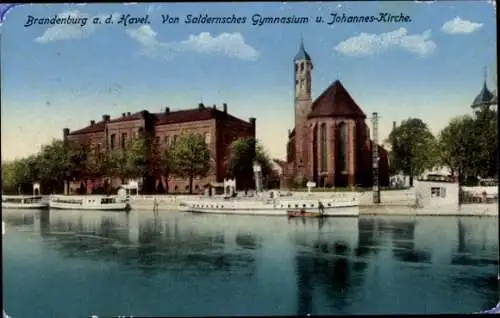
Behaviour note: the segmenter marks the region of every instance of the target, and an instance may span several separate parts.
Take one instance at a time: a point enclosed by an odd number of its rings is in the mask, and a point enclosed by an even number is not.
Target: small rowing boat
[[[287,214],[289,218],[292,217],[325,217],[325,214],[320,212],[313,212],[307,211],[304,209],[300,209],[302,210],[287,210]]]

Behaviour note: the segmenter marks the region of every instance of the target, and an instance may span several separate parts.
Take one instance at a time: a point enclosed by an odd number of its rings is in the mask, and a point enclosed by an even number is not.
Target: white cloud
[[[142,26],[137,29],[130,29],[126,30],[129,36],[141,45],[141,54],[152,57],[155,56],[166,58],[172,58],[173,56],[182,52],[194,52],[204,54],[218,54],[240,59],[245,60],[255,60],[259,54],[253,47],[245,43],[245,39],[241,33],[222,33],[215,37],[207,32],[203,32],[197,35],[189,35],[188,39],[178,42],[159,42],[156,37],[157,33],[149,26]]]
[[[421,34],[408,35],[408,30],[405,28],[400,28],[391,32],[378,34],[362,33],[356,36],[351,37],[339,43],[335,48],[335,50],[346,55],[355,56],[363,56],[377,54],[397,47],[422,56],[429,54],[436,48],[436,44],[431,39],[431,31],[427,30]]]
[[[474,32],[483,27],[483,24],[461,19],[458,15],[457,17],[443,24],[442,28],[441,28],[443,32],[450,34],[469,34]]]
[[[109,16],[103,14],[93,17],[89,17],[87,14],[79,12],[77,9],[73,11],[69,11],[63,12],[57,15],[57,18],[66,18],[67,20],[71,19],[78,23],[68,24],[58,24],[50,27],[40,36],[34,39],[37,42],[43,44],[64,40],[79,39],[87,37],[96,31],[97,28],[103,26],[103,24],[99,25],[91,23],[93,18],[98,17],[103,20]],[[112,16],[113,21],[117,22],[120,15],[121,14],[115,13]]]

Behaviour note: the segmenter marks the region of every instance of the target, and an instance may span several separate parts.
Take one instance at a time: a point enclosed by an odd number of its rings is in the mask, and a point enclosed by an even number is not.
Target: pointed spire
[[[473,102],[471,106],[473,108],[485,106],[488,106],[494,103],[494,95],[488,90],[487,85],[487,69],[485,65],[484,70],[484,80],[483,87],[479,94],[476,97]]]
[[[484,87],[487,87],[487,68],[488,67],[484,66]]]
[[[294,59],[294,61],[304,60],[311,61],[311,59],[309,55],[306,51],[304,45],[302,32],[301,31],[300,44],[299,51],[296,55]]]

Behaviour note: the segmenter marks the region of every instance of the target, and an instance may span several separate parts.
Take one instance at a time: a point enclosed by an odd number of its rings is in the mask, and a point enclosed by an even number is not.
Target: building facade
[[[255,132],[256,118],[249,118],[248,122],[229,114],[227,104],[223,104],[222,111],[215,106],[208,107],[200,103],[197,108],[173,111],[168,107],[161,113],[151,113],[146,110],[135,113],[122,113],[122,117],[112,118],[108,114],[102,115],[102,120],[98,122],[91,120],[89,126],[72,132],[68,128],[63,129],[64,140],[92,146],[103,151],[108,151],[124,149],[131,138],[136,138],[140,133],[144,133],[155,138],[160,147],[166,147],[174,144],[180,134],[203,134],[212,159],[212,166],[207,177],[203,178],[198,178],[193,181],[193,190],[196,192],[200,191],[208,184],[222,181],[227,175],[230,146],[233,141],[239,138],[255,138]],[[172,176],[167,180],[162,176],[156,176],[153,193],[165,193],[165,189],[169,189],[168,193],[181,193],[189,191],[188,180],[182,179]],[[92,189],[102,185],[103,180],[97,180],[75,181],[70,184],[70,191],[76,192],[92,193]],[[120,180],[110,180],[106,178],[106,182],[111,182],[115,187],[119,185]],[[86,189],[81,188],[86,184]]]
[[[370,139],[370,133],[365,121],[367,117],[350,95],[340,81],[336,80],[317,98],[313,101],[311,92],[313,63],[302,42],[299,51],[294,60],[295,74],[295,128],[289,132],[287,148],[287,164],[284,170],[284,177],[286,186],[299,183],[303,185],[307,181],[313,181],[320,187],[368,186],[373,185],[372,166],[372,149],[373,143]],[[383,186],[388,185],[388,170],[387,151],[377,144],[379,156],[379,184]]]

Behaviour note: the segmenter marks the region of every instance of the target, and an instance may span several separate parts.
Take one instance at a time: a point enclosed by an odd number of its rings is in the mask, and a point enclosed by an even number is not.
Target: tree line
[[[39,182],[44,193],[60,193],[64,191],[64,187],[71,181],[87,182],[107,178],[119,179],[123,185],[127,179],[139,179],[143,180],[142,193],[156,193],[155,183],[161,176],[167,180],[171,177],[187,179],[189,186],[189,192],[193,193],[193,179],[206,177],[215,166],[214,161],[204,139],[201,134],[181,134],[174,144],[166,145],[161,145],[157,138],[142,134],[130,141],[124,149],[109,150],[101,149],[97,144],[83,144],[75,142],[66,142],[62,140],[53,140],[50,144],[44,145],[38,153],[24,158],[2,163],[2,193],[7,194],[31,193],[33,182]],[[264,178],[268,178],[272,173],[271,161],[261,145],[254,138],[243,138],[233,141],[230,147],[230,154],[227,160],[227,177],[236,178],[239,188],[252,188],[254,180],[252,166],[255,161],[261,164]],[[109,193],[115,190],[109,185],[102,189],[95,189],[99,193]],[[167,181],[165,192],[169,193]]]
[[[413,178],[435,167],[448,167],[453,174],[458,173],[461,184],[472,184],[477,183],[477,177],[496,177],[498,173],[498,165],[497,161],[498,151],[498,114],[496,109],[483,108],[470,115],[466,115],[453,118],[445,128],[441,130],[437,137],[432,134],[427,126],[421,119],[411,118],[404,121],[391,132],[388,139],[391,149],[389,155],[391,175],[400,172],[410,177],[410,185],[413,185]]]

